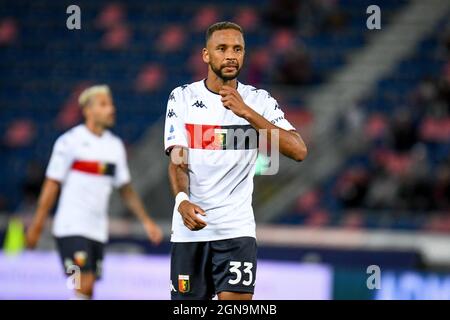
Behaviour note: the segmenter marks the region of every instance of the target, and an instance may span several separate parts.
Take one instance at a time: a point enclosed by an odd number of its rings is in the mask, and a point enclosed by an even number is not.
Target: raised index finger
[[[229,89],[228,89],[224,86],[220,89],[219,93],[221,96],[225,96],[231,93]]]

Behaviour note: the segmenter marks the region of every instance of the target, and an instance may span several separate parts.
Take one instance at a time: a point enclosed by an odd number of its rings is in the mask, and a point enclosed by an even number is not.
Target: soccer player
[[[148,237],[155,244],[159,244],[162,239],[162,231],[148,215],[138,195],[134,190],[131,184],[125,149],[122,140],[108,130],[115,124],[115,108],[109,87],[105,85],[98,85],[85,89],[78,98],[86,122],[69,130],[58,138],[54,145],[33,222],[27,232],[27,244],[29,248],[34,248],[38,242],[47,216],[61,191],[53,226],[53,233],[66,272],[73,270],[73,266],[78,266],[81,272],[79,287],[74,291],[77,299],[90,299],[93,295],[94,283],[101,275],[104,246],[108,238],[108,204],[112,187],[118,188],[123,199],[129,208],[141,221]]]
[[[197,82],[175,88],[168,98],[165,128],[165,152],[170,155],[168,174],[175,200],[172,223],[171,282],[171,299],[212,299],[216,294],[219,300],[237,299],[249,300],[253,297],[256,274],[256,250],[255,222],[252,206],[253,179],[258,145],[248,139],[244,141],[234,141],[237,130],[250,137],[252,131],[267,130],[267,140],[278,135],[279,152],[297,161],[305,160],[307,152],[305,143],[285,117],[276,100],[267,91],[237,82],[237,78],[244,61],[245,47],[242,27],[230,22],[219,22],[209,27],[206,33],[206,43],[202,53],[203,60],[208,66],[207,78]]]

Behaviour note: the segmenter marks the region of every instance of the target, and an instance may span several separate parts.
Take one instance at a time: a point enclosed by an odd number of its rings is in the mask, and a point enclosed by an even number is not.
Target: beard
[[[232,80],[238,77],[239,73],[240,73],[240,69],[239,65],[236,65],[236,72],[233,74],[229,75],[225,75],[223,71],[224,68],[228,67],[227,65],[221,66],[219,67],[221,68],[217,68],[211,64],[210,65],[212,70],[216,75],[218,77],[224,81],[224,82]]]
[[[100,124],[106,129],[110,129],[114,127],[115,125],[115,117],[109,119],[107,119]]]

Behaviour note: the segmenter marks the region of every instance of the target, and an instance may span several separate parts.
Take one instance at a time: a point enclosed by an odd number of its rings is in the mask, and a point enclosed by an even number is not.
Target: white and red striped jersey
[[[258,152],[258,133],[246,120],[237,116],[230,110],[223,106],[220,95],[209,90],[204,80],[187,85],[181,86],[173,90],[169,97],[166,115],[164,145],[167,154],[175,145],[189,148],[189,199],[206,211],[207,217],[199,216],[207,223],[206,227],[198,231],[190,231],[183,223],[181,215],[174,207],[173,213],[171,242],[211,241],[246,236],[255,237],[255,223],[252,205],[253,179],[255,171],[255,164]],[[275,125],[286,130],[296,130],[285,117],[277,102],[267,91],[237,82],[237,89],[246,104]]]
[[[109,198],[113,187],[119,187],[129,182],[130,178],[125,149],[122,140],[107,130],[100,136],[95,135],[85,125],[81,124],[71,129],[62,135],[56,140],[46,172],[46,177],[60,182],[62,187],[53,226],[53,233],[55,237],[72,236],[83,236],[90,239],[102,242],[106,242],[108,238],[108,208]]]

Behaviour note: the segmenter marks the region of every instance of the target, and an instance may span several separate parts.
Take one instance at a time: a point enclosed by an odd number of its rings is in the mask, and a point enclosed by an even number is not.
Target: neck
[[[100,137],[103,133],[105,130],[105,128],[99,125],[97,125],[93,122],[91,121],[87,121],[86,120],[85,125],[89,131],[96,135]]]
[[[237,88],[237,80],[236,78],[231,80],[224,80],[216,75],[214,72],[209,72],[205,83],[208,89],[216,93],[220,93],[219,92],[222,88],[222,86],[226,85],[235,88]]]

